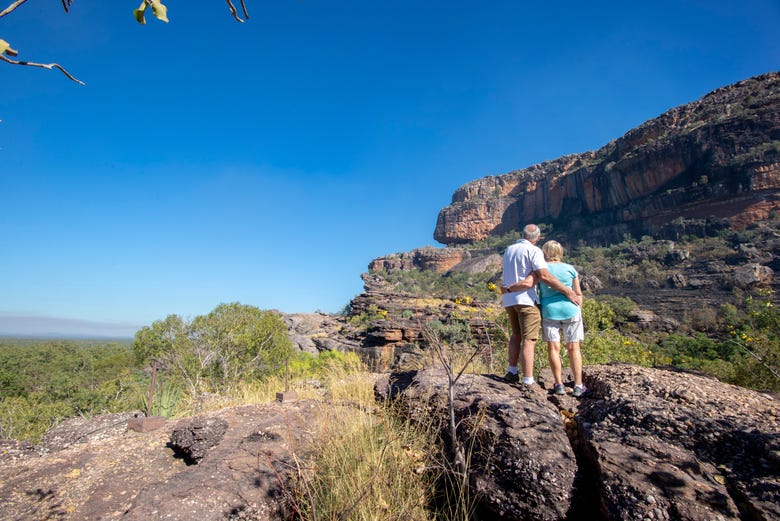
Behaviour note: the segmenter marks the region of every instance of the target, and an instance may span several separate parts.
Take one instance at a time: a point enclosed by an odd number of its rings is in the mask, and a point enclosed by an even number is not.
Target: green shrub
[[[615,321],[617,316],[613,308],[608,302],[598,299],[587,298],[583,301],[582,312],[583,322],[586,331],[600,331],[614,329],[615,325]]]
[[[597,297],[601,302],[606,304],[611,308],[614,315],[612,319],[615,325],[623,324],[628,321],[631,314],[637,310],[638,306],[631,298],[612,295],[605,295]]]
[[[222,388],[241,379],[262,377],[276,373],[283,367],[293,348],[288,336],[286,327],[278,313],[236,303],[219,305],[207,315],[196,317],[192,320],[185,320],[175,314],[139,330],[136,334],[133,346],[138,360],[144,361],[159,360],[168,370],[172,379],[183,383],[191,398],[206,390]]]
[[[657,364],[667,364],[682,368],[700,370],[733,384],[754,389],[780,391],[780,313],[774,303],[771,290],[760,289],[753,293],[745,296],[743,310],[727,303],[720,307],[717,317],[708,320],[722,326],[721,332],[709,335],[697,331],[694,335],[672,334],[660,338],[654,351]]]
[[[454,321],[447,324],[441,324],[437,329],[440,340],[448,344],[472,344],[473,341],[471,329],[468,323],[463,321]]]
[[[688,369],[703,369],[706,361],[729,360],[733,357],[735,349],[732,344],[711,338],[700,332],[698,332],[691,336],[673,333],[660,339],[658,343],[658,355],[673,366]]]
[[[517,241],[521,236],[519,229],[500,236],[490,236],[482,240],[471,243],[468,247],[469,249],[488,250],[492,250],[498,252],[502,252],[510,245]]]
[[[750,388],[776,391],[780,390],[780,311],[774,301],[772,289],[760,289],[753,294],[746,296],[744,304],[744,312],[740,313],[729,307],[722,307],[725,332],[723,342],[728,343],[732,349],[731,361],[733,366],[733,372],[729,382]]]
[[[780,391],[780,345],[776,338],[770,340],[764,335],[754,338],[755,342],[750,347],[740,343],[741,350],[732,360],[733,373],[727,381],[734,384],[759,390]]]
[[[581,346],[583,365],[612,363],[616,362],[633,364],[650,367],[653,363],[653,353],[646,345],[634,339],[625,336],[613,329],[587,332]]]

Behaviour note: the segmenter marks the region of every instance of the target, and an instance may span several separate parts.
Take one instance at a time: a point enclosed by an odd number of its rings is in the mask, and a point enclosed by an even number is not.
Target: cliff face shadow
[[[416,370],[407,371],[391,374],[388,381],[388,398],[394,398],[398,396],[411,386],[418,371]]]

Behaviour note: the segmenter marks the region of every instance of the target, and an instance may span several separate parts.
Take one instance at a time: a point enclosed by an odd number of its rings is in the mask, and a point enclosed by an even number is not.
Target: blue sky
[[[56,71],[0,64],[0,334],[49,333],[131,335],[137,328],[174,313],[188,318],[207,313],[222,302],[237,302],[285,312],[339,311],[362,290],[361,274],[373,258],[432,244],[437,215],[460,185],[484,176],[500,174],[564,155],[596,149],[660,113],[741,79],[780,69],[780,5],[776,0],[621,2],[422,1],[246,0],[251,18],[243,25],[233,20],[223,0],[167,0],[169,25],[151,18],[141,27],[131,16],[138,3],[75,0],[68,15],[57,2],[31,0],[0,21],[0,36],[20,52],[19,60],[60,63],[87,85],[77,85]]]

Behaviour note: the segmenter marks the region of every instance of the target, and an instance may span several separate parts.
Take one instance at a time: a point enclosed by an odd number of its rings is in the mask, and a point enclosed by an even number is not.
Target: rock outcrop
[[[561,228],[578,238],[598,242],[620,239],[626,234],[658,234],[674,219],[705,220],[711,216],[738,228],[765,218],[780,207],[780,73],[774,72],[742,81],[716,90],[697,101],[671,110],[645,123],[596,151],[567,156],[502,175],[486,177],[466,184],[455,192],[451,204],[440,212],[434,234],[436,241],[450,245],[471,242],[517,230],[529,222],[562,223]]]
[[[692,374],[620,365],[588,367],[586,381],[591,390],[590,398],[584,401],[575,416],[578,427],[577,449],[583,464],[581,468],[599,483],[602,511],[608,519],[780,519],[780,406],[776,398]]]
[[[69,440],[61,431],[55,450],[44,446],[23,447],[0,440],[0,520],[154,520],[163,519],[183,521],[266,520],[288,519],[283,501],[287,471],[295,466],[294,456],[305,457],[304,446],[311,441],[313,423],[320,405],[310,400],[285,404],[275,403],[226,408],[197,417],[170,423],[166,428],[141,433],[126,429],[127,420],[117,423],[117,414],[83,421],[85,429],[91,422],[90,437],[76,432]],[[188,432],[199,431],[194,437],[209,438],[210,449],[199,454],[198,465],[187,464],[172,447],[175,432]],[[205,425],[215,426],[208,435],[201,429]]]
[[[196,418],[177,427],[172,431],[170,445],[174,452],[189,464],[198,464],[203,458],[209,449],[219,444],[227,429],[227,422],[219,418]]]
[[[455,386],[454,411],[458,426],[457,434],[464,447],[471,447],[469,481],[484,519],[691,520],[711,519],[780,520],[780,406],[776,398],[692,374],[625,365],[587,366],[584,380],[591,392],[580,402],[569,396],[548,396],[539,386],[517,388],[489,375],[465,375]],[[447,418],[447,379],[441,370],[430,370],[393,375],[377,382],[377,395],[396,397],[412,419]]]
[[[431,270],[446,276],[459,272],[479,273],[482,279],[497,280],[501,271],[501,250],[484,245],[480,250],[473,242],[518,231],[527,222],[551,224],[555,238],[571,249],[575,244],[606,245],[622,242],[627,235],[653,237],[620,253],[621,261],[612,270],[596,264],[580,270],[583,289],[594,295],[610,294],[630,298],[641,308],[632,317],[629,329],[672,331],[702,330],[715,324],[702,315],[714,312],[724,304],[738,304],[740,292],[758,287],[779,288],[775,275],[780,269],[780,241],[773,214],[780,209],[780,73],[773,72],[715,90],[698,101],[670,110],[596,151],[566,156],[503,175],[483,178],[460,187],[453,196],[452,204],[440,211],[433,238],[447,245],[443,248],[427,247],[374,259],[363,277],[366,290],[349,305],[356,314],[377,308],[388,311],[393,318],[409,309],[417,317],[448,323],[451,305],[443,302],[438,311],[427,305],[422,313],[386,274],[398,270]],[[375,360],[391,360],[407,344],[399,344],[390,334],[382,344],[381,331],[368,342]],[[691,252],[677,245],[693,237],[713,237],[728,237],[717,252]],[[738,236],[748,226],[752,243]],[[358,344],[366,348],[365,338],[354,337]],[[701,305],[691,309],[692,298]]]
[[[529,520],[767,520],[780,519],[780,407],[776,397],[729,385],[694,374],[624,365],[586,366],[584,380],[591,392],[582,399],[547,394],[549,376],[543,374],[539,385],[525,387],[508,384],[493,375],[464,374],[455,386],[454,407],[458,438],[469,451],[468,477],[480,519]],[[117,414],[85,421],[47,439],[58,439],[48,447],[0,441],[0,519],[201,520],[205,521],[290,519],[284,502],[287,473],[318,447],[313,432],[324,402],[305,400],[231,407],[175,422],[152,432],[136,432],[123,427]],[[441,427],[443,443],[452,445],[448,436],[447,377],[439,367],[385,375],[374,386],[380,403],[392,397],[410,418]],[[196,465],[188,465],[173,451],[175,432],[201,431],[204,424],[217,426]]]
[[[369,264],[369,271],[409,270],[416,268],[444,273],[462,262],[471,258],[471,251],[461,248],[436,248],[428,246],[408,252],[393,254],[375,259]]]
[[[544,392],[537,386],[517,389],[494,376],[465,374],[458,383],[454,405],[456,421],[465,447],[469,447],[470,475],[471,487],[479,499],[480,509],[490,513],[485,519],[512,519],[539,520],[564,519],[571,506],[577,464],[557,408],[548,401]],[[453,444],[447,437],[447,377],[441,367],[418,372],[394,374],[378,382],[376,388],[380,400],[400,397],[410,417],[421,422],[429,422],[431,418],[438,419],[441,431],[448,443]]]
[[[77,416],[66,419],[45,433],[38,449],[45,452],[54,452],[62,450],[73,445],[91,442],[96,442],[113,436],[126,430],[129,421],[134,418],[143,416],[143,412],[139,411],[121,413],[105,414],[95,418],[86,418],[82,416]]]
[[[282,314],[282,318],[288,328],[288,335],[294,347],[299,351],[315,354],[324,351],[350,351],[359,347],[358,343],[347,338],[348,323],[342,317],[320,313],[299,313],[295,314]]]

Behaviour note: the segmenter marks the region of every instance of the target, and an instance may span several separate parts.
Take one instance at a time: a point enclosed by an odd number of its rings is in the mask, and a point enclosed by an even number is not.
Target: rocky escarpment
[[[585,382],[592,390],[584,400],[548,395],[539,386],[512,386],[490,375],[464,375],[454,388],[454,411],[459,441],[470,450],[469,483],[482,519],[692,520],[711,519],[767,520],[780,518],[780,410],[776,398],[690,374],[624,365],[586,367]],[[377,393],[383,397],[396,397],[412,419],[446,418],[448,381],[441,368],[416,372],[393,374],[377,383]],[[443,424],[443,436],[447,440],[447,427]]]
[[[748,228],[749,240],[744,238],[745,232],[724,234],[720,239],[694,242],[646,239],[639,243],[630,243],[623,248],[612,247],[604,264],[594,263],[588,268],[577,266],[585,296],[600,298],[607,295],[630,298],[638,307],[620,327],[624,331],[653,330],[671,332],[702,331],[717,325],[715,318],[723,304],[740,305],[740,296],[744,291],[769,290],[776,296],[780,287],[780,235],[774,221],[755,223]],[[381,268],[363,276],[366,290],[352,301],[352,309],[364,313],[372,307],[384,309],[395,317],[408,309],[416,311],[425,299],[397,293]],[[444,276],[462,271],[475,272],[496,280],[501,275],[501,254],[469,250],[465,260],[452,267]],[[429,306],[425,320],[438,319],[446,323],[459,308],[453,299],[441,299],[438,313],[433,305]],[[689,223],[671,224],[665,228],[671,236],[703,234],[703,223],[693,231]],[[461,313],[458,318],[470,320],[473,331],[477,336],[482,329],[481,322],[486,313]],[[471,302],[470,308],[496,308],[501,303],[494,298],[491,302]],[[443,257],[450,250],[460,250],[464,248],[445,247],[441,249]],[[385,260],[377,258],[371,266],[382,266]],[[393,338],[387,338],[385,349],[394,344]],[[395,269],[418,269],[401,266]],[[714,227],[716,221],[708,221]],[[695,299],[697,306],[690,305]]]
[[[567,156],[499,176],[489,176],[464,185],[455,192],[451,204],[440,212],[434,235],[435,240],[448,245],[471,242],[517,230],[529,222],[561,223],[560,229],[579,239],[603,242],[620,239],[626,234],[658,234],[665,225],[676,219],[705,219],[712,215],[726,220],[730,226],[740,227],[765,218],[780,207],[780,73],[775,72],[753,78],[716,90],[697,101],[671,110],[631,131],[597,151]]]

